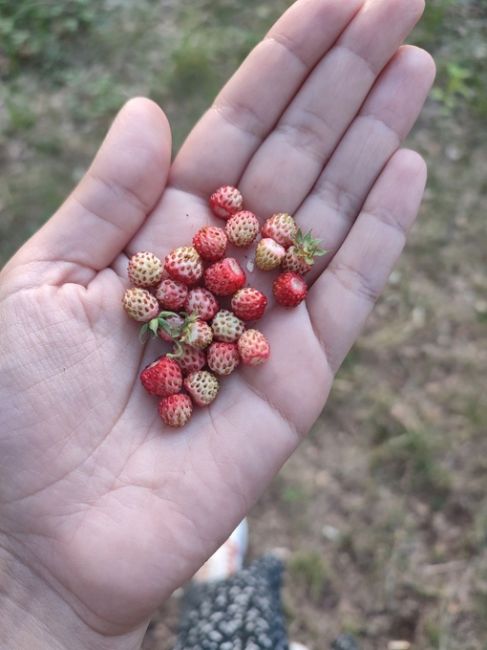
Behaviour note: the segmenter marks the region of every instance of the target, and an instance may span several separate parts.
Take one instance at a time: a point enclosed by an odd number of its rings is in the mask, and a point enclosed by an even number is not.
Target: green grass
[[[405,430],[404,432],[385,440],[371,455],[371,468],[376,475],[395,485],[398,490],[404,490],[408,493],[415,494],[428,501],[434,509],[440,508],[444,503],[450,491],[451,487],[448,473],[440,465],[437,460],[438,443],[436,435],[429,432],[417,430]]]
[[[325,560],[319,553],[311,551],[309,552],[302,551],[295,554],[291,559],[288,565],[288,568],[292,584],[302,588],[311,600],[318,603],[323,596],[327,587],[330,585],[330,575],[329,568]]]

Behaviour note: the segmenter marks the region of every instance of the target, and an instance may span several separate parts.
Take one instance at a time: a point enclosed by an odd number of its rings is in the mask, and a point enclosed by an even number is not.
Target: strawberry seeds
[[[214,226],[206,226],[197,231],[190,246],[182,246],[171,251],[163,261],[147,250],[136,254],[129,260],[128,275],[133,287],[126,290],[122,303],[128,316],[142,324],[141,335],[149,334],[173,345],[172,351],[159,357],[142,371],[140,380],[147,393],[159,397],[159,414],[164,423],[171,427],[183,427],[191,418],[194,406],[207,407],[216,399],[220,388],[220,379],[233,373],[239,365],[258,366],[270,358],[270,345],[263,333],[246,324],[260,319],[266,310],[268,299],[262,292],[246,285],[246,274],[235,258],[225,257],[228,245],[246,249],[254,243],[260,230],[262,237],[256,245],[255,266],[265,272],[281,267],[281,272],[272,285],[276,303],[289,308],[296,308],[307,296],[307,285],[302,276],[312,268],[315,257],[326,254],[309,232],[306,236],[299,230],[293,217],[286,213],[273,214],[260,228],[258,217],[243,207],[243,197],[237,188],[225,186],[215,190],[208,202],[214,215],[226,221],[225,229]]]

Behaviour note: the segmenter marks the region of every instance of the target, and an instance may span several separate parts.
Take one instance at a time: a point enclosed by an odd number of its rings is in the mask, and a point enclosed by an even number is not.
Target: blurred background
[[[253,556],[277,546],[287,549],[289,557],[284,600],[291,636],[315,650],[323,649],[342,630],[360,637],[363,650],[398,649],[391,641],[404,641],[401,650],[487,650],[487,277],[485,273],[487,193],[487,0],[427,0],[426,16],[411,40],[433,52],[438,66],[437,84],[410,142],[429,162],[430,178],[422,215],[408,248],[365,332],[340,371],[326,413],[253,511],[250,519]],[[0,266],[51,213],[85,171],[115,113],[125,99],[138,94],[149,95],[164,107],[172,124],[176,148],[224,81],[289,2],[282,0],[68,0],[60,1],[0,0]],[[175,597],[159,613],[147,633],[144,650],[170,650],[174,639],[178,603]]]

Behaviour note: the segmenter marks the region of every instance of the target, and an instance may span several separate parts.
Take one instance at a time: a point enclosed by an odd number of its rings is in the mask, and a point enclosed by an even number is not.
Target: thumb
[[[165,186],[170,165],[171,149],[171,135],[168,121],[162,110],[153,101],[143,98],[135,98],[126,103],[115,119],[92,164],[79,184],[51,219],[31,238],[11,262],[31,263],[63,261],[75,266],[98,271],[110,265],[136,233],[160,197]]]

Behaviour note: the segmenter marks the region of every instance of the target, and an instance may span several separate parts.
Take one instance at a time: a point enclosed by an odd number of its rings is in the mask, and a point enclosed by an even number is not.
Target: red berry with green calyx
[[[296,237],[292,246],[287,250],[281,266],[283,271],[291,271],[303,275],[310,271],[315,262],[315,258],[324,255],[328,252],[320,247],[320,240],[314,238],[311,232],[303,234],[301,230],[298,230]]]
[[[183,317],[175,313],[175,314],[159,319],[157,324],[158,324],[157,334],[161,340],[168,342],[177,341],[180,337],[185,321]]]
[[[308,288],[306,283],[302,276],[293,272],[285,272],[277,277],[273,284],[273,293],[277,303],[284,307],[293,308],[299,305],[306,297],[308,292]]]
[[[218,296],[225,296],[233,294],[245,285],[246,280],[246,276],[243,270],[234,258],[226,258],[213,264],[206,269],[204,276],[205,287],[214,294]]]
[[[232,296],[231,305],[232,309],[237,317],[244,321],[252,321],[260,319],[264,314],[267,304],[267,297],[255,288],[247,287],[240,290]]]
[[[180,337],[180,341],[195,348],[202,350],[208,347],[211,343],[213,339],[213,335],[212,328],[205,321],[198,319],[196,315],[192,315],[187,318]]]

